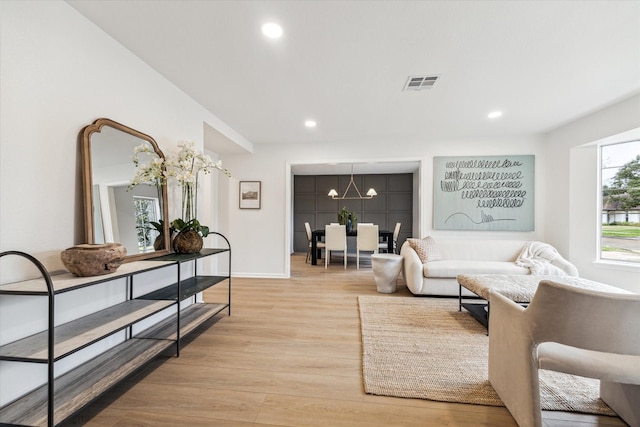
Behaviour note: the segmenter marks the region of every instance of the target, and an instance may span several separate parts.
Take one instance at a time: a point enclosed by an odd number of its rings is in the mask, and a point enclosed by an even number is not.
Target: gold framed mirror
[[[164,159],[164,155],[152,137],[109,119],[101,118],[82,129],[83,187],[86,244],[119,243],[127,248],[127,261],[146,259],[169,253],[169,229],[166,182],[132,184],[137,171],[133,159],[137,147],[144,146],[148,152],[139,153],[140,165],[147,164],[155,158]]]

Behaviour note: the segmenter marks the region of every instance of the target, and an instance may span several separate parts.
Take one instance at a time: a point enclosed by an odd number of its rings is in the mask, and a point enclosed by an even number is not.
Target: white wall
[[[250,144],[239,135],[231,133],[219,120],[64,2],[54,1],[12,2],[2,0],[0,7],[2,21],[0,74],[1,79],[0,118],[2,124],[0,132],[0,185],[2,201],[0,209],[1,249],[22,250],[34,254],[51,269],[62,268],[59,258],[60,250],[84,241],[78,135],[82,128],[100,117],[110,118],[154,137],[163,151],[167,153],[174,150],[178,141],[188,139],[195,141],[200,148],[203,143],[203,123],[222,127],[228,135],[245,144]],[[178,201],[170,200],[170,206],[178,215]],[[220,180],[220,185],[229,185],[228,180]],[[202,212],[202,216],[211,216],[210,212]]]
[[[625,288],[640,293],[640,267],[632,267],[597,261],[598,224],[600,220],[598,197],[598,168],[597,141],[605,139],[609,142],[614,142],[617,135],[629,132],[640,127],[640,95],[636,95],[559,128],[546,135],[545,150],[548,171],[545,180],[547,191],[547,199],[545,217],[546,230],[545,239],[554,245],[578,267],[581,276]],[[620,135],[621,141],[626,140],[627,136]]]
[[[0,251],[17,250],[33,254],[50,270],[61,270],[60,251],[75,244],[84,242],[81,169],[78,135],[83,127],[102,117],[110,118],[154,137],[165,153],[174,150],[179,140],[191,139],[203,147],[203,129],[205,123],[247,148],[252,145],[149,67],[63,1],[0,1]],[[0,344],[44,328],[46,311],[41,298],[3,296],[0,300]],[[92,310],[123,300],[122,286],[106,285],[62,295],[56,310],[60,317],[79,316],[82,310]],[[0,406],[43,380],[43,367],[0,361]],[[4,283],[32,275],[5,258],[2,262],[0,281]],[[213,203],[203,203],[199,216],[205,220],[216,218]],[[81,353],[56,365],[59,372],[89,356]],[[169,200],[173,218],[179,213],[179,201]],[[219,180],[221,186],[231,185],[226,178]]]
[[[233,189],[228,195],[227,203],[229,208],[221,225],[233,237],[234,251],[233,274],[251,277],[287,277],[288,271],[291,237],[291,193],[290,164],[319,163],[320,162],[393,161],[418,160],[423,162],[420,186],[420,214],[414,219],[419,225],[417,233],[420,238],[427,235],[455,237],[522,239],[534,240],[543,238],[545,228],[544,220],[545,192],[544,186],[545,160],[542,155],[542,139],[537,137],[516,136],[504,138],[480,139],[473,138],[417,142],[404,144],[392,141],[387,144],[371,146],[364,150],[360,147],[351,147],[347,140],[342,143],[305,145],[285,144],[256,145],[253,155],[224,156],[225,165],[233,171]],[[433,156],[477,155],[501,155],[506,154],[532,154],[536,156],[536,228],[534,232],[462,232],[433,230],[432,205],[433,183],[432,168]],[[242,210],[238,208],[237,184],[239,180],[262,180],[262,210]]]

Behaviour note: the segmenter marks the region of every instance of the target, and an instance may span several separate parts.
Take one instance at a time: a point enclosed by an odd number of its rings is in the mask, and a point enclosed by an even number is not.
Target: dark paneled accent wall
[[[398,243],[400,247],[406,238],[411,237],[413,216],[413,174],[390,174],[354,175],[354,181],[361,193],[365,195],[367,190],[372,187],[377,191],[378,195],[372,199],[360,200],[335,200],[327,196],[330,189],[335,188],[341,197],[350,181],[350,175],[324,175],[320,176],[300,175],[294,175],[294,252],[307,252],[307,241],[304,223],[309,222],[312,230],[322,228],[327,224],[337,221],[337,214],[344,207],[356,213],[358,222],[369,222],[379,225],[380,229],[393,230],[397,221],[402,223]],[[356,194],[352,186],[348,195]],[[355,244],[349,243],[350,250]]]

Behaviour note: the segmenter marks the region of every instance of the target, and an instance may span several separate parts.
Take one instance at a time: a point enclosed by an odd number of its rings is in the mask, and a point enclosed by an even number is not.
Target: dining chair
[[[331,251],[343,251],[344,267],[346,270],[347,262],[347,250],[346,227],[345,225],[330,225],[325,225],[325,270],[330,262]]]
[[[308,248],[306,256],[305,262],[306,264],[309,260],[311,255],[312,241],[312,233],[310,225],[308,222],[305,222],[305,228],[308,244],[307,246]],[[317,248],[320,249],[324,248],[325,246],[324,242],[319,242],[319,240],[316,244]]]
[[[397,222],[394,229],[393,236],[393,240],[392,245],[393,249],[393,253],[397,253],[398,252],[397,247],[398,247],[397,243],[400,230],[401,226],[401,222]],[[379,251],[389,252],[388,251],[388,243],[386,242],[380,242],[379,241],[378,246]]]
[[[378,253],[379,229],[378,225],[368,224],[362,224],[362,223],[358,225],[358,230],[356,240],[357,243],[356,248],[357,266],[359,270],[360,252],[363,251]]]

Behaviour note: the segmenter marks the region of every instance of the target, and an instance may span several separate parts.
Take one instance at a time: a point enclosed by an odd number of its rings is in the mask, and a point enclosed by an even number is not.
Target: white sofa
[[[424,238],[429,239],[434,260],[427,259],[423,262],[408,240],[403,244],[400,254],[403,258],[403,276],[408,289],[415,295],[458,296],[459,288],[456,278],[457,274],[492,274],[527,275],[532,273],[531,269],[516,263],[519,257],[532,244],[544,245],[540,243],[517,240],[475,240]],[[551,269],[559,268],[558,273],[573,276],[578,276],[577,268],[558,253],[551,246],[546,245],[556,256],[548,263]],[[474,295],[467,290],[463,288],[463,295]]]

